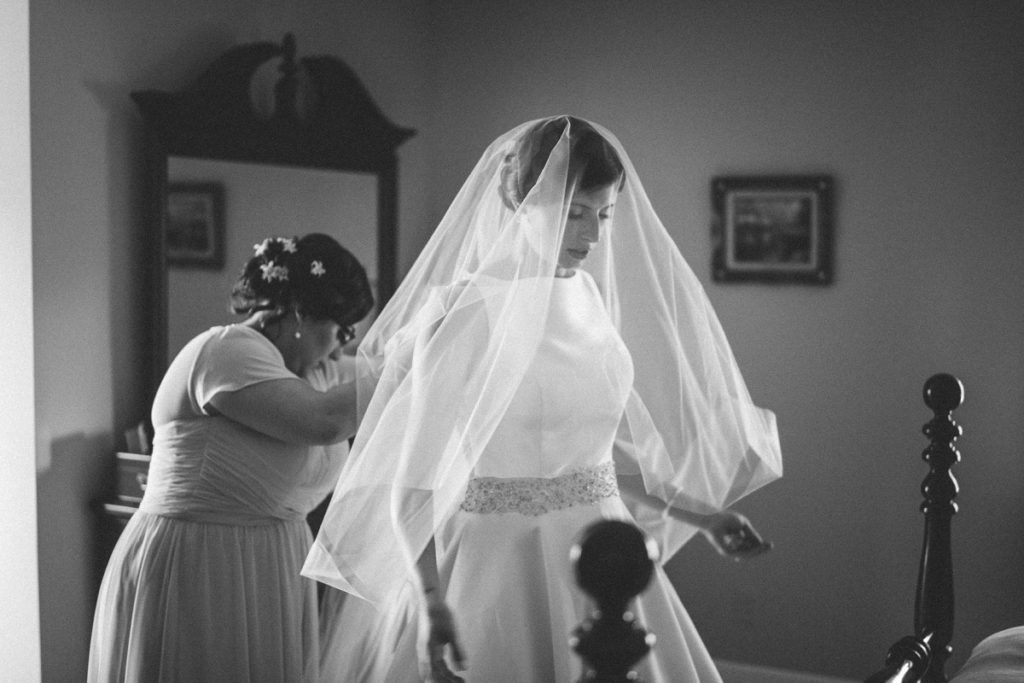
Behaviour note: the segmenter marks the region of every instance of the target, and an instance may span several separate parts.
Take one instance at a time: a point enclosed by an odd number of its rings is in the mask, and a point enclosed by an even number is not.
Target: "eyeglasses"
[[[356,335],[354,327],[350,325],[344,325],[339,323],[339,329],[337,335],[340,344],[343,346],[354,339]]]

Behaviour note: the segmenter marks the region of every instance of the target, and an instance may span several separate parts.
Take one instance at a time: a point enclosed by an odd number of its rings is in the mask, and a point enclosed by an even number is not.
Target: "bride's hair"
[[[570,129],[570,157],[567,182],[575,185],[579,190],[590,191],[618,183],[620,190],[625,179],[624,168],[613,146],[587,122],[571,116],[563,116],[542,121],[524,132],[513,144],[513,149],[504,158],[501,170],[501,181],[499,189],[504,203],[513,210],[518,207],[536,183],[553,149],[568,125]]]

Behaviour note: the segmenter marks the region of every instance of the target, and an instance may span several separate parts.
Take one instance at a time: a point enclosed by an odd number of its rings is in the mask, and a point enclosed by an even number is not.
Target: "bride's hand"
[[[705,536],[715,549],[722,555],[733,558],[738,561],[756,556],[771,550],[773,544],[764,540],[746,517],[737,512],[727,509],[710,516],[708,523],[703,529]]]
[[[461,682],[465,680],[455,674],[449,667],[445,657],[446,648],[450,648],[451,656],[456,669],[464,669],[464,658],[457,638],[454,617],[444,600],[437,596],[436,590],[426,596],[426,613],[428,624],[427,653],[432,681],[447,683]]]

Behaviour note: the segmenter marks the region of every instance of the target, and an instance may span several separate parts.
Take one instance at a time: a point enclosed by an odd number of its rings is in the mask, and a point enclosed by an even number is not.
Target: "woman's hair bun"
[[[231,306],[233,311],[240,314],[250,314],[259,310],[272,310],[280,312],[293,308],[301,314],[318,319],[333,319],[343,326],[349,326],[365,317],[373,308],[374,300],[365,269],[354,256],[331,236],[320,233],[312,233],[302,237],[269,237],[253,246],[253,255],[246,263],[232,291]]]

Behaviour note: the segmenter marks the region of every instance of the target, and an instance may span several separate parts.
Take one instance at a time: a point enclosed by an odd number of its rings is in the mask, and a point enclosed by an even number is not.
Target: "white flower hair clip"
[[[269,237],[254,245],[254,252],[255,256],[263,256],[273,243],[277,243],[284,252],[291,253],[296,253],[297,249],[295,240],[292,238]]]
[[[321,261],[317,260],[311,261],[311,267],[310,271],[313,276],[321,277],[327,272],[323,265]]]
[[[266,281],[271,282],[276,279],[283,282],[288,281],[289,277],[287,266],[278,266],[272,261],[269,262],[261,265],[262,277]]]

